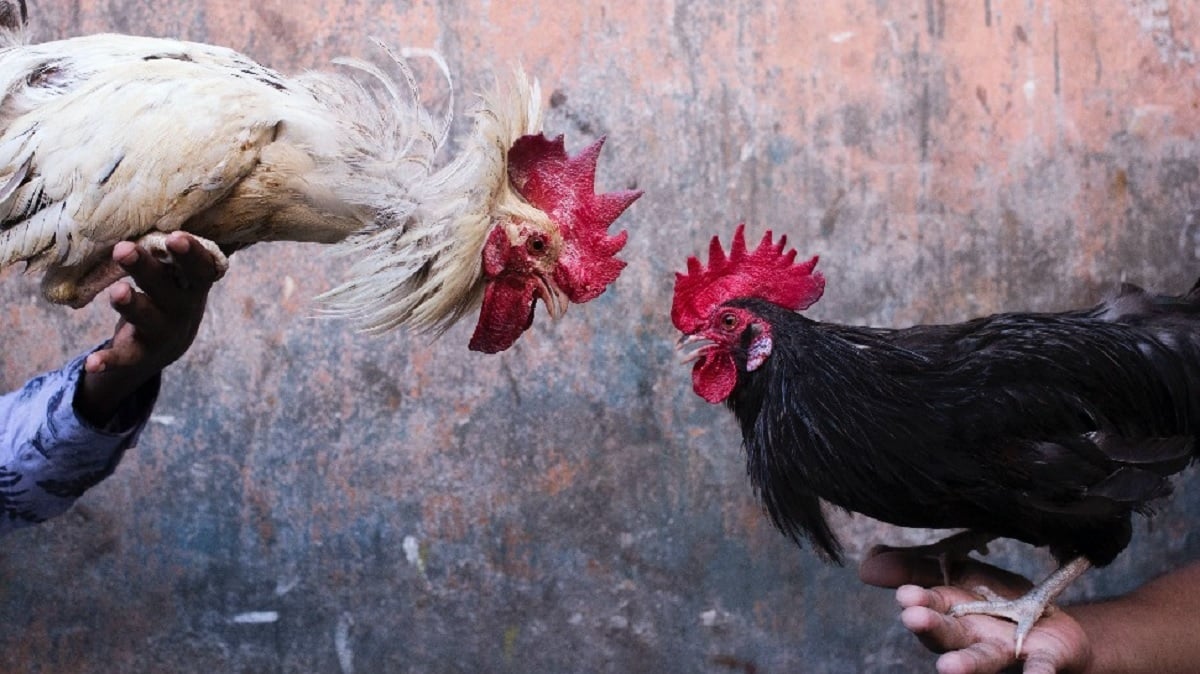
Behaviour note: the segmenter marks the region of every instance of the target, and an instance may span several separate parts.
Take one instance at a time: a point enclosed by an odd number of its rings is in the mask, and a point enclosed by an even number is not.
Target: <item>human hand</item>
[[[131,242],[120,242],[113,248],[113,259],[136,281],[140,291],[124,280],[116,283],[109,290],[109,302],[120,317],[109,345],[90,354],[85,361],[83,378],[75,402],[76,410],[91,422],[102,424],[108,420],[127,396],[185,353],[195,338],[203,317],[208,292],[219,273],[213,256],[186,233],[174,232],[167,237],[165,244],[175,260],[173,264],[162,263],[145,249]]]
[[[1012,668],[1025,674],[1052,674],[1056,672],[1084,672],[1092,661],[1092,645],[1080,624],[1061,608],[1054,607],[1038,621],[1025,639],[1020,661],[1013,654],[1015,625],[1008,621],[984,615],[949,616],[948,611],[953,605],[985,599],[973,589],[983,587],[996,594],[1010,598],[1023,595],[1032,585],[1023,577],[971,559],[955,562],[952,569],[953,586],[945,586],[941,569],[937,559],[915,555],[906,549],[877,546],[860,565],[859,578],[869,585],[897,588],[896,598],[902,608],[901,621],[929,650],[941,654],[936,663],[938,674],[990,674]]]

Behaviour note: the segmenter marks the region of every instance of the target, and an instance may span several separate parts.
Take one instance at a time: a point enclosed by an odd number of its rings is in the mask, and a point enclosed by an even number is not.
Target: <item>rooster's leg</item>
[[[50,267],[43,277],[41,285],[43,295],[49,302],[80,308],[87,305],[105,288],[126,275],[125,271],[110,259],[100,258],[73,267]]]
[[[1085,557],[1078,557],[1062,566],[1042,582],[1024,595],[1016,599],[1010,600],[995,598],[989,601],[982,601],[959,604],[950,608],[949,615],[956,616],[976,614],[993,616],[1010,620],[1017,624],[1015,649],[1016,657],[1020,656],[1024,640],[1036,622],[1049,608],[1052,602],[1077,578],[1092,565]]]
[[[100,249],[87,260],[77,265],[66,267],[50,267],[42,279],[42,291],[47,300],[57,304],[63,304],[76,308],[85,306],[107,287],[126,276],[125,270],[111,258],[111,249]],[[172,266],[174,258],[166,247],[167,233],[155,231],[145,235],[136,241],[162,263]],[[192,235],[196,242],[211,253],[214,259],[217,272],[216,280],[221,279],[228,267],[228,258],[214,242]],[[186,280],[179,276],[178,280],[182,283]]]
[[[165,264],[174,265],[174,258],[166,246],[166,241],[168,236],[166,232],[154,231],[146,234],[135,242],[152,254],[156,259]],[[228,268],[228,258],[213,241],[191,234],[192,239],[204,248],[213,256],[217,273],[215,280],[222,278]],[[179,277],[180,282],[185,280]]]
[[[968,530],[950,536],[938,542],[928,546],[936,555],[945,585],[951,585],[951,567],[954,562],[967,559],[972,552],[977,552],[982,555],[988,555],[988,544],[995,539],[994,535],[978,531]]]

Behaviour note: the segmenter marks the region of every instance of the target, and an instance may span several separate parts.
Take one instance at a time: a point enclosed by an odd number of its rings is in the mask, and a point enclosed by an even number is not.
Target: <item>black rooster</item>
[[[794,542],[806,537],[825,558],[840,562],[841,546],[822,513],[821,501],[904,527],[969,529],[953,538],[961,554],[993,538],[1005,537],[1048,548],[1063,566],[1024,598],[956,605],[953,614],[984,613],[1017,621],[1017,654],[1028,631],[1056,596],[1088,567],[1109,564],[1130,543],[1132,512],[1147,513],[1151,502],[1170,493],[1169,477],[1192,462],[1200,419],[1200,283],[1183,297],[1156,296],[1130,285],[1094,308],[1061,313],[1006,313],[955,324],[893,330],[819,323],[796,313],[821,297],[825,280],[813,271],[817,258],[795,265],[796,250],[785,252],[786,236],[774,243],[769,231],[755,251],[747,251],[741,226],[727,255],[714,236],[707,268],[695,256],[688,260],[688,274],[678,274],[671,316],[693,368],[694,391],[710,403],[725,402],[740,422],[751,480],[774,524]]]

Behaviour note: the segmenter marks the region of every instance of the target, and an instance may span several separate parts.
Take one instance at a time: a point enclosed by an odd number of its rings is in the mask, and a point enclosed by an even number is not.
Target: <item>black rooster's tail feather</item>
[[[1169,481],[1156,472],[1125,466],[1115,471],[1088,491],[1088,497],[1108,500],[1114,503],[1139,509],[1151,502],[1169,495],[1171,489]]]
[[[1158,407],[1165,410],[1174,407],[1172,414],[1178,432],[1192,436],[1191,454],[1200,453],[1200,280],[1196,280],[1188,292],[1176,295],[1154,294],[1128,284],[1123,285],[1119,293],[1099,305],[1093,315],[1097,318],[1126,326],[1136,331],[1129,339],[1137,345],[1145,360],[1143,370],[1157,380],[1161,397]],[[1148,432],[1156,432],[1153,427]]]
[[[1099,316],[1114,322],[1132,324],[1141,324],[1181,317],[1193,319],[1200,314],[1200,278],[1187,292],[1180,295],[1150,293],[1133,283],[1122,283],[1116,293],[1099,306]]]
[[[1174,474],[1186,468],[1194,458],[1195,438],[1187,436],[1177,436],[1157,438],[1140,438],[1132,439],[1110,433],[1093,432],[1087,436],[1103,454],[1112,461],[1150,471],[1162,476]]]
[[[1031,490],[1028,504],[1041,512],[1068,517],[1082,526],[1090,522],[1126,517],[1129,512],[1151,513],[1154,502],[1171,494],[1170,476],[1184,470],[1194,459],[1195,438],[1185,435],[1166,437],[1127,437],[1112,433],[1093,432],[1073,438],[1064,438],[1057,442],[1041,442],[1030,445],[1037,459],[1027,466],[1034,483],[1048,488]]]
[[[1169,478],[1155,472],[1128,466],[1124,466],[1116,470],[1099,482],[1066,499],[1058,498],[1045,494],[1030,494],[1026,504],[1038,511],[1060,517],[1066,516],[1081,526],[1089,522],[1108,521],[1128,516],[1131,511],[1146,514],[1152,513],[1155,502],[1171,494],[1172,488]]]

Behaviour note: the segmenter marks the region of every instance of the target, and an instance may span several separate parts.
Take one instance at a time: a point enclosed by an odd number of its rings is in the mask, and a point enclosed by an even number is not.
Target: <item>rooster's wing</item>
[[[283,86],[266,70],[226,50],[188,43],[118,36],[96,36],[29,47],[12,47],[0,53],[0,84],[11,84],[0,113],[0,267],[24,260],[34,269],[76,268],[69,276],[78,278],[105,257],[116,241],[136,239],[150,231],[173,231],[220,200],[256,166],[261,150],[274,139],[279,122],[262,99]]]

